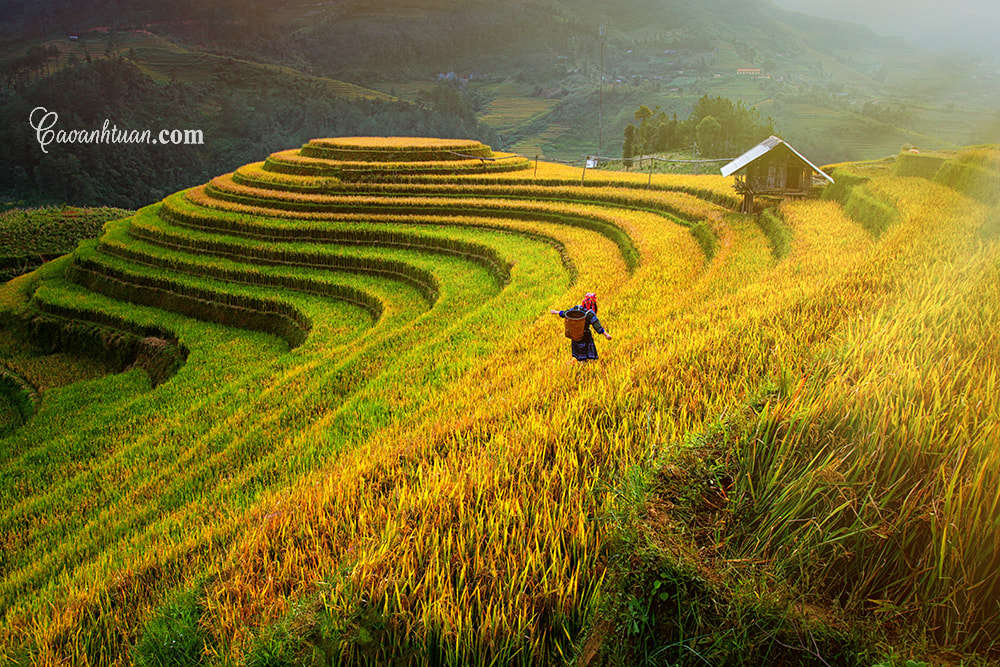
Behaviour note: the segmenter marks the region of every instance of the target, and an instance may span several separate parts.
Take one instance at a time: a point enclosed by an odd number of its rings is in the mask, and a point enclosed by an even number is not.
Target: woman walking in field
[[[597,302],[595,293],[587,293],[580,304],[566,310],[550,310],[550,312],[563,318],[583,319],[582,333],[571,335],[568,326],[566,335],[571,338],[571,352],[574,359],[580,362],[599,359],[591,330],[591,326],[608,340],[612,338],[603,327],[597,317]]]

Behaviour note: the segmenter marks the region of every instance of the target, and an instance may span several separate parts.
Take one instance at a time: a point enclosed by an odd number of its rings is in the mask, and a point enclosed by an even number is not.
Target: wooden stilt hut
[[[806,196],[812,188],[815,173],[833,184],[834,180],[780,138],[772,136],[721,168],[722,175],[727,177],[736,173],[736,182],[734,186],[738,193],[743,195],[742,212],[746,214],[753,213],[754,195],[767,195],[793,198]]]

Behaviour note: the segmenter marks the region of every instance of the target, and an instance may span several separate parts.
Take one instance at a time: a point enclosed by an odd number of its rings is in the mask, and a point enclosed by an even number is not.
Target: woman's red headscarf
[[[596,293],[587,293],[583,298],[581,305],[585,310],[587,309],[592,310],[596,315],[597,309]]]

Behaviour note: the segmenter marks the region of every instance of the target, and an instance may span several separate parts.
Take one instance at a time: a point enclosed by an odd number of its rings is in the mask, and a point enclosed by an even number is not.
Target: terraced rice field
[[[480,118],[482,122],[498,130],[513,129],[550,110],[555,107],[557,100],[543,97],[528,97],[523,93],[510,96],[500,95],[491,101]]]
[[[570,127],[559,125],[551,125],[540,134],[522,140],[512,146],[511,150],[527,156],[543,156],[550,153],[549,147],[559,140],[563,135],[569,133]]]
[[[1000,266],[996,240],[982,235],[996,209],[929,180],[878,175],[859,188],[899,209],[900,221],[877,238],[830,200],[787,203],[781,210],[792,240],[781,260],[755,221],[736,215],[733,187],[721,177],[615,174],[533,162],[470,141],[342,138],[315,140],[297,150],[280,152],[106,225],[101,239],[0,288],[0,308],[39,335],[65,343],[81,330],[115,348],[135,346],[139,368],[44,391],[25,423],[0,441],[0,655],[10,661],[86,664],[392,664],[556,664],[571,660],[606,602],[610,562],[623,500],[616,483],[633,470],[660,466],[735,413],[751,415],[733,448],[732,539],[713,547],[721,560],[794,563],[823,577],[816,589],[858,614],[898,598],[909,620],[933,619],[944,643],[979,646],[1000,624],[976,591],[996,588],[996,548],[962,543],[933,531],[926,565],[937,577],[907,597],[898,583],[909,561],[857,547],[898,534],[907,549],[923,536],[898,482],[900,456],[874,458],[900,420],[916,435],[892,441],[932,458],[921,497],[958,522],[991,514],[1000,464],[988,446],[997,439],[996,359],[987,333],[1000,316],[993,276]],[[585,290],[599,294],[600,318],[615,338],[599,342],[599,364],[571,365],[560,322],[547,311],[576,304]],[[899,392],[890,364],[912,349],[892,318],[899,312],[928,331],[920,343],[937,364],[958,364],[962,384],[946,383],[944,370],[905,372],[905,388],[924,399],[881,411],[878,388]],[[949,336],[956,292],[988,305],[960,351],[936,351]],[[852,391],[885,423],[852,426],[837,397]],[[837,587],[844,552],[858,554],[847,591]],[[827,514],[837,523],[863,487],[858,523],[823,524]],[[875,462],[888,476],[873,482],[851,460]],[[976,608],[974,636],[952,610]],[[797,504],[780,490],[798,483],[811,503]],[[932,434],[961,424],[962,436],[939,442]],[[808,515],[818,517],[800,533],[787,528]],[[948,591],[962,576],[963,605]],[[890,349],[868,348],[871,340],[892,340]],[[837,382],[848,383],[836,397],[824,393]]]
[[[393,96],[368,88],[333,79],[309,76],[291,67],[254,62],[190,49],[162,36],[142,30],[115,33],[115,46],[120,53],[124,54],[152,79],[158,82],[181,81],[192,84],[217,85],[222,81],[239,81],[251,88],[264,88],[269,80],[280,78],[290,81],[308,81],[325,89],[328,93],[348,99],[362,99],[395,100]],[[62,40],[56,44],[63,52],[80,50],[79,44]],[[103,48],[105,43],[102,39],[98,48],[92,42],[90,49]],[[84,51],[73,54],[80,59],[85,57]],[[91,42],[99,40],[92,38]]]

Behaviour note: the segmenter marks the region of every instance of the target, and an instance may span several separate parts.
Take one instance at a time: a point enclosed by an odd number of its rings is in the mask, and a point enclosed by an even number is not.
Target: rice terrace
[[[106,224],[99,238],[0,287],[4,323],[0,458],[0,665],[404,665],[874,665],[897,649],[920,660],[984,665],[998,656],[1000,584],[1000,148],[983,146],[832,166],[834,184],[752,215],[741,215],[732,180],[724,177],[610,172],[535,161],[470,140],[336,137],[277,153]],[[599,340],[600,362],[570,364],[569,342],[548,309],[573,306],[595,291],[611,341]],[[83,375],[81,349],[103,348],[105,369]]]

